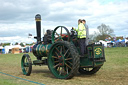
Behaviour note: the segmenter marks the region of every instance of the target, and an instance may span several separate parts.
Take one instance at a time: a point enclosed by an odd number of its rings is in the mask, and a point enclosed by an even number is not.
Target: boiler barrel
[[[32,50],[34,55],[38,58],[41,57],[47,57],[48,55],[49,50],[51,46],[51,44],[43,45],[45,44],[36,44],[33,46],[33,50]]]

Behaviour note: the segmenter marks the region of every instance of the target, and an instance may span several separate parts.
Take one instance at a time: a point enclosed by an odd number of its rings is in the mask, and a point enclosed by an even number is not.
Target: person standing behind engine
[[[73,30],[77,31],[78,34],[77,35],[79,42],[80,49],[81,53],[81,57],[84,57],[85,51],[86,49],[85,48],[86,34],[86,29],[84,25],[85,24],[83,24],[81,19],[79,19],[78,22],[78,29],[76,29],[72,27]]]
[[[82,22],[85,26],[86,30],[86,43],[85,41],[86,45],[87,46],[89,42],[89,29],[87,23],[86,25],[86,20],[83,19]]]

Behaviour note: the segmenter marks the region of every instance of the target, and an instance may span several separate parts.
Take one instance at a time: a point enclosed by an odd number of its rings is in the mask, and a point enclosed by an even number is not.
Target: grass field
[[[47,85],[128,85],[128,47],[121,47],[119,48],[105,48],[105,51],[106,61],[100,70],[94,75],[89,76],[85,75],[77,74],[76,76],[69,80],[65,80],[57,79],[52,75],[47,66],[33,66],[32,72],[31,76],[27,76],[23,75],[21,69],[20,65],[21,61],[21,58],[23,54],[0,54],[0,72],[2,72],[15,76],[26,79],[33,81],[34,81]],[[30,82],[25,81],[11,77],[0,73],[0,85],[37,85]],[[33,61],[35,58],[31,52],[30,54]]]

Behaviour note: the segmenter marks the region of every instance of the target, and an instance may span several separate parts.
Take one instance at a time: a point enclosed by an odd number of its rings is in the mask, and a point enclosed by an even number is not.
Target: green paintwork
[[[92,67],[90,66],[95,67],[96,67],[100,65],[100,66],[104,64],[104,61],[96,61],[95,63],[95,59],[99,60],[104,57],[104,50],[102,49],[104,49],[102,45],[103,44],[92,44],[87,46],[87,52],[89,53],[84,56],[86,57],[80,57],[80,67]],[[56,30],[60,27],[61,27],[61,29],[64,27],[62,26],[63,27],[60,26],[59,26],[55,28],[52,34],[52,44],[42,45],[44,44],[38,44],[36,48],[36,54],[39,56],[43,57],[48,56],[48,52],[50,56],[52,56],[52,53],[49,53],[49,52],[51,45],[55,43],[55,40]],[[50,66],[54,65],[54,62],[52,61],[55,61],[51,58],[51,61],[48,62],[52,65]],[[79,46],[76,46],[77,51],[80,55],[80,50]],[[78,41],[72,41],[72,38],[70,42],[71,44],[75,44],[73,43]],[[59,36],[58,39],[62,39],[63,42],[62,36],[61,38],[60,34],[57,35]],[[53,47],[52,49],[54,49]]]
[[[28,74],[27,73],[24,67],[24,63],[25,57],[23,55],[21,62],[21,68],[24,75]]]
[[[21,63],[21,68],[24,75],[28,74],[27,73],[27,70],[24,68],[29,68],[29,63],[30,63],[32,62],[28,61],[28,59],[26,55],[28,54],[26,54],[22,56]]]
[[[51,44],[46,45],[40,44],[38,46],[37,44],[36,51],[36,52],[38,56],[42,56],[43,57],[48,55],[49,50],[51,46]]]
[[[101,65],[103,65],[104,62],[100,61],[102,62],[94,62],[94,63],[93,65],[93,61],[89,58],[95,57],[93,58],[100,58],[104,56],[103,53],[104,52],[103,49],[102,45],[97,45],[99,46],[96,45],[92,45],[94,46],[87,46],[87,50],[89,53],[84,56],[86,57],[80,58],[80,67],[89,67],[94,65],[94,68],[95,67]],[[51,46],[51,44],[46,45],[40,44],[38,46],[37,44],[36,50],[36,54],[37,52],[38,56],[43,56],[41,57],[45,56],[48,56],[48,53]],[[80,53],[80,51],[79,47],[76,47],[78,52]],[[72,42],[71,42],[72,44],[74,43]]]
[[[86,56],[89,58],[93,56],[92,53],[93,52],[89,50],[92,50],[92,47],[87,47],[87,52],[88,52],[90,53]]]
[[[58,78],[63,79],[65,79],[68,75],[69,77],[70,71],[69,72],[69,73],[64,75],[60,74],[58,70],[57,69],[59,68],[54,68],[55,64],[56,65],[55,61],[57,60],[51,56],[54,56],[56,51],[55,52],[56,48],[60,51],[62,49],[58,46],[65,46],[62,44],[57,44],[53,46],[49,53],[48,63],[50,70],[54,75],[55,76]],[[64,59],[66,59],[64,55],[64,52],[61,53],[62,56],[59,58],[63,60],[58,62],[60,63],[58,64],[62,63],[64,65],[60,66],[60,67],[65,69],[66,71],[66,68],[65,63],[66,63],[68,62]],[[71,54],[68,58],[72,58]],[[68,47],[64,47],[67,49],[68,49]],[[72,65],[68,65],[71,67],[72,67]],[[72,60],[69,61],[72,62]]]
[[[55,43],[55,36],[56,30],[59,28],[55,28],[52,34],[52,43]],[[60,39],[60,36],[59,37]]]
[[[39,65],[43,64],[43,61],[41,60],[34,60],[33,63],[35,65]]]
[[[100,46],[96,46],[98,45],[94,46],[96,45],[92,46],[88,46],[87,49],[87,50],[89,53],[84,56],[86,57],[81,57],[80,60],[80,67],[92,67],[93,65],[93,60],[91,60],[92,57],[93,59],[93,57],[98,59],[99,58],[103,58],[103,51],[104,53],[102,45]],[[101,66],[104,64],[104,61],[100,61],[98,62],[94,62],[94,67]]]
[[[80,67],[86,67],[94,65],[93,64],[93,63],[89,58],[85,57],[81,57],[80,60]]]

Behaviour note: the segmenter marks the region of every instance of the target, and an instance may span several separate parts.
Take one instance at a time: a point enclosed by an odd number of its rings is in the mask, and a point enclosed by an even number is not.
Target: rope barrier
[[[8,74],[1,72],[0,73],[14,78],[15,78],[26,81],[37,84],[41,85],[45,85],[44,84],[33,81],[25,79],[18,77]]]

